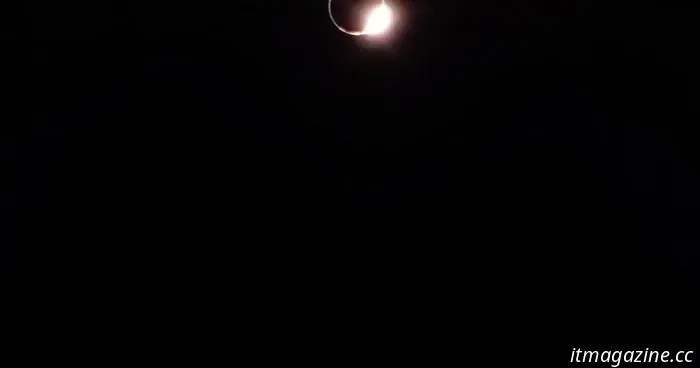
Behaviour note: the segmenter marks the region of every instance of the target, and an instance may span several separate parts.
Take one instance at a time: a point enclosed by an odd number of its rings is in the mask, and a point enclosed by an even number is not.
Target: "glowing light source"
[[[390,7],[386,4],[385,0],[382,0],[381,4],[377,6],[368,13],[365,22],[363,31],[349,31],[338,24],[335,20],[332,14],[331,5],[333,0],[329,0],[328,5],[328,9],[329,15],[334,25],[342,32],[354,36],[374,36],[384,34],[391,28],[393,21],[393,13]]]
[[[385,33],[390,27],[392,23],[393,14],[390,8],[383,2],[381,4],[371,11],[367,18],[364,29],[363,33],[369,35],[375,35]]]

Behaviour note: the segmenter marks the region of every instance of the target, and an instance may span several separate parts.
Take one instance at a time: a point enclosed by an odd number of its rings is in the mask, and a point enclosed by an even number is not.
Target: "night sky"
[[[700,264],[700,134],[700,60],[696,54],[697,10],[638,1],[622,7],[602,1],[554,0],[532,1],[393,1],[397,24],[378,40],[348,36],[333,28],[325,0],[231,2],[25,1],[22,11],[29,24],[11,34],[17,62],[2,72],[13,95],[0,139],[0,253],[4,285],[52,285],[59,290],[67,366],[114,367],[126,353],[148,344],[153,335],[179,332],[164,316],[171,312],[187,322],[225,313],[224,302],[250,311],[229,316],[238,329],[253,318],[270,331],[289,331],[289,320],[322,321],[329,334],[360,322],[367,339],[393,340],[384,322],[402,320],[404,313],[433,336],[443,336],[438,345],[447,352],[465,345],[447,337],[448,329],[489,331],[540,344],[539,357],[567,364],[571,348],[628,342],[635,348],[686,348],[698,342],[697,278]],[[338,0],[338,20],[351,28],[360,24],[347,0]],[[361,343],[336,357],[340,360],[372,349]],[[509,344],[496,337],[481,341],[491,347]],[[291,280],[306,274],[302,294]],[[184,287],[196,289],[203,295],[184,297]],[[248,343],[271,344],[262,333]],[[170,302],[174,294],[197,305]],[[346,294],[332,303],[329,294]],[[343,282],[333,274],[342,267]]]

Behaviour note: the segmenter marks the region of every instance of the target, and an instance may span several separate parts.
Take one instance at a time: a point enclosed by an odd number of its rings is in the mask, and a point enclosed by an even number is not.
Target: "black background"
[[[568,0],[526,1],[398,1],[399,24],[382,44],[349,37],[332,28],[324,1],[242,2],[23,2],[20,19],[28,21],[8,34],[14,52],[3,74],[10,82],[9,119],[3,119],[1,188],[3,277],[12,285],[55,285],[63,294],[55,304],[64,327],[64,357],[69,366],[107,366],[135,351],[147,351],[166,336],[208,337],[235,351],[242,346],[215,337],[220,327],[230,339],[240,333],[250,346],[271,346],[276,338],[289,345],[316,324],[324,327],[318,336],[361,334],[339,358],[386,348],[396,332],[420,347],[433,340],[443,353],[467,349],[466,334],[489,346],[539,345],[539,354],[565,364],[572,348],[630,343],[632,349],[693,346],[697,341],[698,211],[700,207],[697,135],[700,77],[696,53],[697,13],[694,9],[643,2],[628,4]],[[337,265],[350,262],[336,279]],[[267,348],[259,356],[275,356]],[[410,354],[398,349],[394,358]]]

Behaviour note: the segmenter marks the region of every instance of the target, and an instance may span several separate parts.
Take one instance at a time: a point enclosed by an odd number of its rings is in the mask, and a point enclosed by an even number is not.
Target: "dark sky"
[[[545,328],[582,341],[653,341],[697,343],[696,277],[700,260],[698,120],[700,116],[700,63],[693,49],[698,26],[696,10],[641,2],[619,7],[602,1],[395,1],[399,23],[381,43],[338,33],[329,20],[325,1],[238,1],[218,2],[24,2],[22,18],[30,22],[12,34],[18,62],[4,72],[12,81],[11,118],[3,120],[0,197],[3,279],[21,284],[50,279],[71,296],[66,303],[66,358],[74,366],[108,367],[120,354],[111,329],[142,317],[113,291],[159,284],[166,290],[181,282],[209,285],[195,274],[217,269],[217,280],[231,288],[261,280],[230,275],[232,265],[249,259],[287,260],[284,268],[270,266],[269,277],[292,278],[305,261],[317,265],[347,259],[411,260],[419,269],[438,264],[444,275],[439,290],[466,290],[475,279],[486,290],[513,289],[528,296],[493,299],[500,306],[531,301]],[[533,319],[499,316],[507,330]],[[315,278],[327,287],[331,276]],[[576,346],[564,346],[562,358]]]

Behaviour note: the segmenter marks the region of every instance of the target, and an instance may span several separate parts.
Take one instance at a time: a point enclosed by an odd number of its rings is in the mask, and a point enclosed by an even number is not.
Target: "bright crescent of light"
[[[356,36],[371,35],[376,33],[374,32],[368,31],[368,25],[366,22],[364,31],[351,31],[344,28],[337,23],[332,14],[332,9],[331,5],[333,0],[328,0],[328,10],[329,16],[335,27],[342,32],[352,36]],[[384,0],[382,0],[382,3],[378,6],[382,7],[387,6]],[[377,33],[382,33],[384,29],[382,29]],[[369,20],[371,20],[372,14],[369,15]]]

